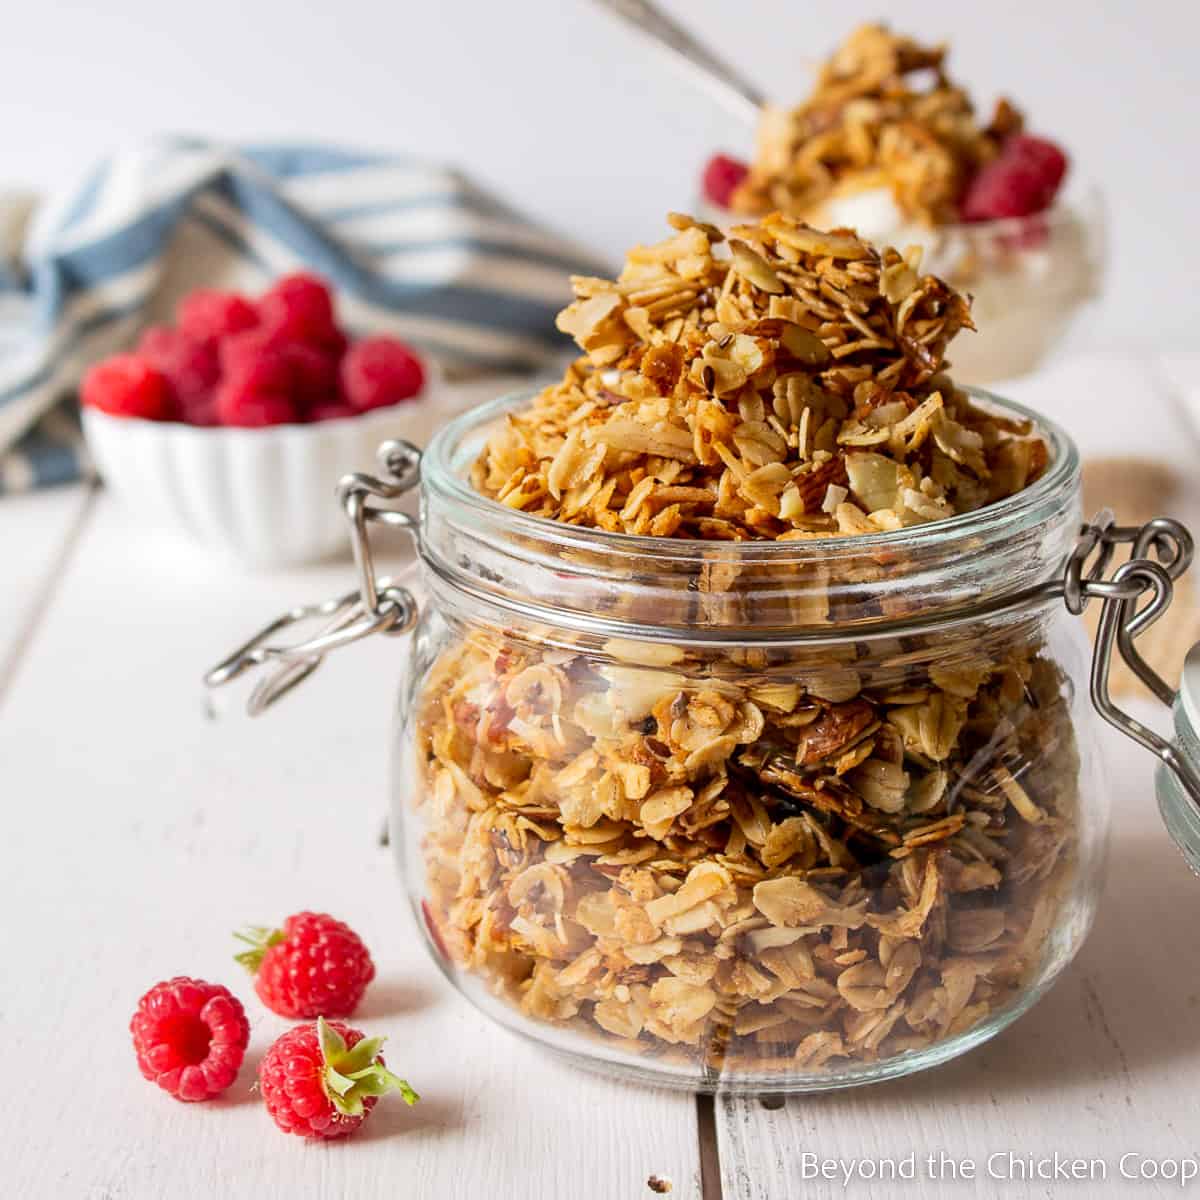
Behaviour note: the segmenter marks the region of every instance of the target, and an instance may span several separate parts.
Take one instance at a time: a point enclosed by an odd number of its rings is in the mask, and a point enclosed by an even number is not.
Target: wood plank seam
[[[714,1095],[698,1093],[696,1097],[696,1108],[701,1200],[723,1200],[719,1143],[716,1124]]]

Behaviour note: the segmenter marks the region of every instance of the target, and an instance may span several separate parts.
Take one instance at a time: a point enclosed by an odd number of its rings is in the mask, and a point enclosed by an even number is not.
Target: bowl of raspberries
[[[230,290],[200,289],[187,294],[177,306],[174,324],[147,327],[134,348],[96,363],[85,373],[80,391],[84,428],[93,459],[108,487],[156,524],[181,531],[252,566],[271,567],[320,560],[345,547],[346,523],[329,496],[341,475],[370,465],[379,442],[397,436],[422,444],[438,422],[432,365],[402,340],[388,336],[350,337],[338,322],[332,293],[326,281],[309,273],[285,275],[255,299]]]

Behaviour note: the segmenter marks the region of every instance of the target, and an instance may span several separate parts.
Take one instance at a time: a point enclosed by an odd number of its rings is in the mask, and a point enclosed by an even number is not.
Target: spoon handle
[[[614,14],[636,29],[649,41],[691,70],[699,82],[722,104],[741,119],[756,123],[765,100],[762,92],[749,82],[736,70],[717,56],[650,0],[594,0],[598,5]]]

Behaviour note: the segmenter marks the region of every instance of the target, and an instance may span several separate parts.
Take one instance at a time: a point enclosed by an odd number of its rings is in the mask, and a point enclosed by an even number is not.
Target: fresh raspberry
[[[733,194],[748,174],[749,168],[744,162],[722,154],[718,154],[710,158],[704,169],[702,177],[702,187],[704,196],[713,204],[721,208],[728,208]]]
[[[339,364],[350,346],[350,338],[339,329],[335,327],[328,335],[319,341],[310,343],[332,357]]]
[[[290,341],[282,334],[261,327],[224,339],[220,346],[220,365],[227,379],[243,379],[247,373],[257,370],[263,362],[273,362],[274,390],[286,392],[300,416],[310,419],[309,408],[339,402],[339,360],[334,351],[324,346]]]
[[[1062,183],[1069,165],[1065,152],[1056,144],[1046,139],[1026,134],[1020,134],[1011,137],[1004,143],[1003,152],[1010,157],[1025,160],[1038,167],[1056,187]]]
[[[414,352],[402,342],[394,338],[380,336],[361,340],[350,348],[341,363],[341,379],[343,395],[347,402],[360,412],[393,405],[417,396],[424,385],[424,368]]]
[[[119,354],[93,365],[83,377],[80,391],[82,403],[114,416],[159,420],[170,420],[174,414],[174,398],[170,382],[162,372],[135,354]]]
[[[220,424],[244,427],[262,427],[297,422],[300,416],[294,397],[292,366],[285,352],[263,351],[258,357],[240,364],[236,370],[227,373],[216,393],[216,411]]]
[[[326,406],[339,404],[339,359],[320,346],[295,342],[285,349],[292,373],[293,391],[300,408],[310,420],[314,419],[313,410]]]
[[[181,976],[159,983],[143,995],[129,1024],[138,1063],[143,1076],[182,1101],[203,1101],[219,1095],[233,1083],[242,1063],[249,1038],[249,1026],[241,1003],[224,987]]]
[[[258,1083],[268,1111],[281,1130],[304,1137],[330,1139],[345,1136],[357,1130],[374,1107],[379,1096],[395,1089],[410,1106],[420,1099],[410,1085],[387,1070],[379,1051],[384,1039],[366,1038],[362,1032],[319,1017],[316,1023],[299,1026],[282,1035],[267,1052],[259,1066]]]
[[[193,340],[212,344],[227,336],[254,327],[258,322],[258,313],[253,304],[239,294],[211,289],[197,289],[188,294],[178,305],[176,315],[179,330]]]
[[[216,351],[211,343],[197,341],[170,327],[155,325],[144,332],[137,346],[137,355],[162,372],[170,382],[183,420],[191,424],[211,425],[216,423],[215,390],[221,373]]]
[[[215,402],[216,424],[244,428],[262,428],[299,423],[299,414],[288,396],[270,392],[257,392],[251,387],[229,382],[218,389]]]
[[[319,1015],[350,1016],[376,972],[367,947],[348,926],[326,914],[303,912],[287,917],[281,930],[253,927],[235,936],[252,947],[235,958],[256,975],[255,988],[264,1005],[280,1015],[291,1018],[311,1018]]]
[[[1066,174],[1068,161],[1063,151],[1051,142],[1027,135],[1019,135],[1009,139],[1004,145],[999,156],[980,170],[970,182],[964,195],[961,208],[963,219],[969,222],[1027,216],[1042,212],[1052,204]]]
[[[276,351],[283,344],[282,340],[263,327],[259,326],[252,329],[222,338],[218,346],[218,357],[220,372],[226,377],[253,363],[267,351]]]
[[[259,317],[264,328],[288,341],[297,341],[330,347],[345,346],[344,338],[336,324],[332,295],[326,283],[318,277],[307,273],[296,273],[279,279],[260,299],[258,309]]]

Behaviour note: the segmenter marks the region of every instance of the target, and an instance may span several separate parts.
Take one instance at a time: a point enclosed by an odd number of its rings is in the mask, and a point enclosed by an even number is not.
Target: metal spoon
[[[687,67],[699,83],[723,105],[740,119],[756,124],[766,99],[762,92],[707,48],[650,0],[595,0],[596,4],[622,19],[677,64]]]

